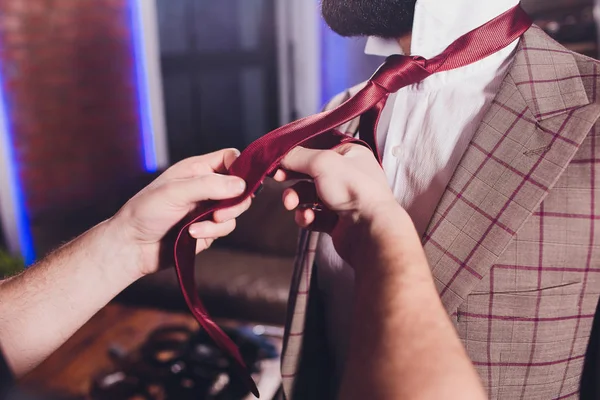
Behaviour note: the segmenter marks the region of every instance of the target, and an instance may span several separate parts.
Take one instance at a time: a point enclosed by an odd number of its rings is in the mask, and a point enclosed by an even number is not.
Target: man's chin
[[[343,37],[351,38],[360,37],[376,37],[386,39],[398,39],[403,37],[411,33],[412,29],[401,30],[397,30],[392,33],[387,31],[383,32],[379,30],[355,30],[339,29],[335,28],[328,24],[331,30],[337,34]]]

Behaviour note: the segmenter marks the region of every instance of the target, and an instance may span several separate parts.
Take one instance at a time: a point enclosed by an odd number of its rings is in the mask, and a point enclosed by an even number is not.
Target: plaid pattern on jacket
[[[600,140],[597,122],[600,115],[600,63],[567,50],[534,25],[521,39],[513,64],[498,93],[448,185],[423,238],[424,247],[442,300],[492,399],[558,399],[577,398],[583,359],[600,290]],[[326,344],[321,298],[313,270],[318,233],[301,232],[290,298],[282,365],[285,395],[289,399],[333,399],[330,376],[333,362]],[[332,101],[329,108],[339,105],[355,91],[348,91]],[[341,128],[349,134],[355,134],[358,124],[354,121]]]

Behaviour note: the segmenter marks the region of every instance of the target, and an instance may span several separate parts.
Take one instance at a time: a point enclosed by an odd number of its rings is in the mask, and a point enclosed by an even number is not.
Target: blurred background
[[[318,111],[330,97],[368,77],[383,59],[363,54],[365,39],[344,39],[331,32],[319,17],[318,1],[268,0],[100,0],[4,0],[0,2],[1,157],[0,162],[1,246],[23,257],[28,265],[66,239],[101,219],[131,193],[127,188],[183,158],[227,147],[242,148],[265,133],[289,121]],[[523,5],[547,32],[573,50],[596,58],[598,52],[593,0],[524,0]]]
[[[265,133],[291,120],[317,112],[330,97],[368,78],[383,59],[364,55],[365,39],[342,39],[330,31],[321,20],[316,0],[0,0],[0,248],[28,265],[115,212],[126,200],[168,166],[184,158],[227,147],[243,148]],[[198,258],[197,268],[202,276],[199,289],[211,312],[219,317],[275,325],[283,323],[297,233],[292,220],[279,204],[281,189],[269,183],[250,212],[243,216],[235,233]],[[524,0],[523,5],[545,31],[570,49],[598,58],[598,39],[593,0]],[[133,287],[118,300],[124,304],[174,310],[185,310],[172,270],[160,276],[146,279]]]

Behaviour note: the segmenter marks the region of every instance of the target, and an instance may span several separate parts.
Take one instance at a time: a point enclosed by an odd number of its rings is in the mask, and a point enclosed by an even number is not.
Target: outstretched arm
[[[19,275],[0,282],[0,345],[9,365],[17,376],[26,373],[53,352],[91,317],[121,291],[142,276],[157,271],[160,267],[160,252],[161,242],[169,230],[194,208],[198,201],[210,199],[216,200],[238,196],[244,191],[245,184],[241,179],[223,175],[239,153],[230,149],[186,160],[172,167],[134,197],[112,218],[98,225]],[[209,246],[213,239],[230,233],[235,228],[235,218],[249,206],[249,200],[237,207],[217,212],[213,220],[194,225],[189,229],[193,236],[199,239],[197,251],[201,251]]]

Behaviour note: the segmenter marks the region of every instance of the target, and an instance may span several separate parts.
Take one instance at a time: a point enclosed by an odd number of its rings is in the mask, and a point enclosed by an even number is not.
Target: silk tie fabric
[[[420,82],[435,73],[451,70],[477,62],[507,46],[519,38],[532,25],[532,21],[521,7],[517,6],[458,39],[439,55],[428,60],[418,56],[390,56],[375,73],[362,90],[337,108],[296,121],[270,132],[248,146],[229,169],[229,174],[243,178],[247,184],[245,192],[237,198],[221,201],[208,201],[202,203],[178,225],[174,248],[175,267],[184,298],[190,310],[200,325],[223,351],[230,356],[245,385],[256,397],[260,395],[237,347],[209,316],[198,295],[196,287],[194,266],[196,242],[188,233],[189,226],[197,222],[211,219],[215,211],[237,205],[257,191],[265,178],[277,170],[282,159],[289,151],[298,146],[316,149],[332,149],[344,143],[358,143],[369,147],[381,163],[375,135],[378,120],[389,95],[406,86]],[[344,135],[335,128],[359,116],[361,117],[359,132],[361,140]]]

